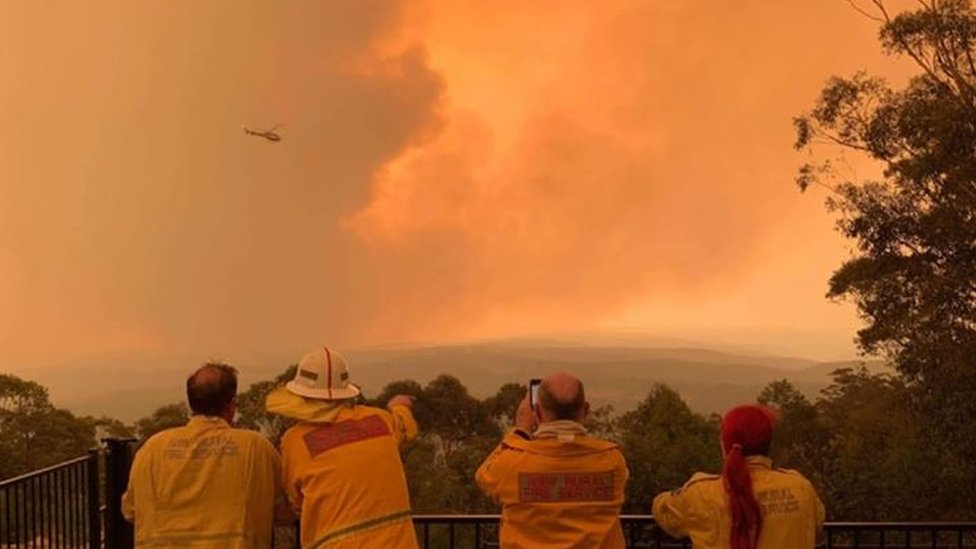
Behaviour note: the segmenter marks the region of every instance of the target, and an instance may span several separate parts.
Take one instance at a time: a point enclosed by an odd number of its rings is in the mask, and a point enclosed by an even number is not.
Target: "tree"
[[[87,450],[95,446],[95,428],[89,421],[77,418],[67,410],[55,408],[49,400],[47,390],[39,384],[9,375],[0,374],[0,478],[6,478],[58,463],[81,455]]]
[[[826,456],[823,450],[826,444],[828,434],[820,419],[817,407],[791,383],[784,379],[770,383],[759,394],[757,401],[778,411],[779,418],[774,432],[771,454],[775,465],[800,470],[818,486],[822,486],[825,482]]]
[[[94,430],[97,441],[106,438],[132,438],[136,435],[135,427],[127,424],[117,419],[106,416],[102,416],[97,418],[91,417],[85,417],[84,420],[91,424]]]
[[[0,411],[12,414],[27,414],[42,411],[50,407],[47,389],[35,382],[24,380],[12,375],[0,374]]]
[[[832,373],[833,383],[825,389],[817,403],[818,415],[828,436],[820,449],[825,466],[819,487],[832,516],[850,520],[933,520],[964,519],[971,514],[971,501],[956,501],[965,470],[957,465],[941,445],[932,444],[927,435],[928,430],[910,405],[911,390],[899,377],[888,374],[871,374],[865,369],[843,368]]]
[[[497,424],[493,421],[485,404],[469,394],[467,389],[456,377],[444,374],[434,379],[425,387],[421,404],[427,407],[430,415],[426,417],[418,415],[418,422],[422,422],[426,428],[440,436],[449,447],[461,446],[465,441],[476,437],[483,436],[497,440],[501,435],[501,431]]]
[[[501,430],[506,430],[514,424],[517,409],[525,396],[527,391],[526,385],[517,383],[505,383],[497,392],[494,396],[488,398],[485,403],[489,413]]]
[[[184,425],[188,422],[190,416],[189,409],[186,403],[177,403],[162,406],[155,410],[152,415],[141,419],[136,422],[136,429],[139,439],[143,442],[153,435],[163,430]]]
[[[602,405],[591,409],[584,423],[590,436],[614,441],[618,441],[620,437],[619,426],[619,418],[616,414],[615,408],[611,405]]]
[[[294,378],[298,366],[293,364],[273,379],[254,383],[244,392],[239,394],[236,399],[238,416],[236,420],[236,426],[257,431],[277,445],[285,431],[295,422],[291,419],[267,412],[265,401],[268,394]]]
[[[871,0],[881,26],[880,41],[888,54],[908,57],[919,70],[903,89],[894,89],[883,80],[860,73],[850,78],[831,78],[812,111],[796,119],[797,149],[808,150],[818,143],[829,143],[871,158],[883,167],[883,177],[876,181],[854,181],[841,177],[828,161],[801,166],[797,182],[802,190],[815,183],[831,190],[827,206],[838,215],[838,230],[856,242],[856,253],[831,276],[828,297],[854,300],[866,324],[858,333],[858,342],[864,353],[885,355],[897,367],[941,444],[971,469],[963,498],[976,499],[976,366],[972,358],[976,354],[976,58],[976,15],[969,0],[919,0],[920,9],[891,16],[882,0]]]
[[[474,472],[500,438],[500,430],[489,412],[490,406],[470,395],[467,389],[456,377],[442,374],[424,387],[412,380],[399,380],[387,384],[378,396],[367,404],[383,408],[392,397],[398,394],[415,396],[413,412],[420,428],[419,437],[404,444],[401,452],[414,511],[424,513],[462,513],[485,512],[491,509],[490,503],[480,492],[473,482]]]
[[[644,400],[639,403],[636,409],[621,416],[619,426],[623,452],[627,460],[630,476],[626,491],[625,512],[646,513],[652,498],[658,493],[681,486],[696,471],[718,472],[721,461],[719,439],[716,426],[703,417],[693,412],[674,390],[662,384],[656,384]]]
[[[401,380],[388,383],[378,396],[374,400],[368,401],[369,404],[380,408],[386,408],[387,403],[395,396],[401,394],[415,397],[413,408],[413,413],[418,422],[422,423],[426,423],[430,415],[428,406],[426,402],[424,389],[418,382],[411,380]]]

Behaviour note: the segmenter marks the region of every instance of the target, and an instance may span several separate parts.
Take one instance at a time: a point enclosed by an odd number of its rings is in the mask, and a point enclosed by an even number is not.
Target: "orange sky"
[[[850,356],[857,322],[852,307],[825,302],[826,279],[848,253],[816,193],[799,195],[791,178],[802,157],[792,151],[791,118],[810,106],[826,77],[861,70],[903,76],[905,64],[882,57],[873,23],[855,13],[844,0],[648,1],[429,2],[365,1],[177,1],[58,3],[10,0],[0,10],[0,370],[24,371],[87,361],[174,356],[220,356],[246,361],[272,353],[296,356],[322,342],[343,346],[627,329],[699,340],[770,345],[778,351],[820,358]],[[240,127],[279,124],[285,141],[274,145],[244,136]]]

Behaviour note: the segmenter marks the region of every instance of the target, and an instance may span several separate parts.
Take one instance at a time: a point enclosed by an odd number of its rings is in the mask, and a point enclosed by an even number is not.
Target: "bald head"
[[[581,422],[585,419],[588,409],[588,404],[585,399],[583,385],[579,379],[567,373],[556,373],[543,380],[539,390],[539,396],[540,410],[543,421],[570,420]]]
[[[237,370],[231,366],[221,363],[207,363],[202,366],[188,378],[186,384],[188,401],[193,414],[213,416],[223,416],[236,395],[237,389]]]

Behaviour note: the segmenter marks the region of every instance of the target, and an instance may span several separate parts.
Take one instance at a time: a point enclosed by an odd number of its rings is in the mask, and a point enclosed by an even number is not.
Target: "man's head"
[[[222,363],[213,362],[205,364],[188,377],[186,384],[188,402],[193,414],[221,417],[229,422],[233,420],[236,409],[235,399],[237,391],[237,370],[232,366]]]
[[[584,422],[589,410],[589,405],[585,398],[583,385],[579,379],[566,373],[556,373],[544,379],[539,389],[539,401],[538,414],[540,422],[546,422],[558,420],[570,420],[580,422]]]

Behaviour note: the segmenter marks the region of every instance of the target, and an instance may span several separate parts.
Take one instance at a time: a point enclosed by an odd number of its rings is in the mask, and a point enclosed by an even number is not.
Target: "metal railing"
[[[101,544],[101,516],[99,510],[99,452],[93,450],[86,455],[69,461],[0,482],[0,547],[98,549]]]
[[[499,547],[498,539],[499,515],[415,515],[413,519],[420,546],[425,549],[442,548],[461,548],[484,549]],[[645,515],[621,515],[621,522],[624,538],[628,548],[690,548],[689,542],[671,538],[656,526],[652,517]]]
[[[465,515],[457,514],[446,514],[442,515],[414,515],[412,518],[419,545],[424,549],[439,548],[462,548],[485,549],[499,547],[498,537],[500,516],[496,514]],[[641,515],[625,515],[620,518],[627,547],[650,547],[673,548],[690,547],[689,542],[672,540],[655,527],[652,517]],[[299,549],[300,526],[297,522],[294,527],[286,528],[282,527],[276,528],[276,537],[273,544],[274,549]]]
[[[120,499],[126,488],[133,452],[130,439],[108,439],[104,452],[92,450],[85,456],[34,472],[0,482],[0,549],[17,548],[45,548],[98,549],[104,545],[105,549],[131,549],[133,543],[132,526],[121,517]],[[976,549],[976,522],[934,523],[832,522],[827,523],[817,549]],[[413,519],[419,543],[424,549],[459,548],[486,549],[498,547],[499,514],[469,515],[443,515],[415,515]],[[690,548],[689,541],[672,539],[658,527],[650,515],[622,515],[621,523],[627,547],[634,549],[667,549]],[[276,547],[298,546],[299,532],[297,527],[277,529]],[[100,457],[104,453],[104,469]]]
[[[842,549],[851,548],[873,549],[877,548],[898,549],[927,548],[936,549],[965,549],[976,548],[976,523],[915,523],[836,522],[826,524],[821,547]]]
[[[976,523],[896,523],[834,522],[825,524],[823,536],[817,546],[819,549],[976,549]],[[456,548],[487,549],[498,547],[498,535],[499,515],[416,515],[414,522],[420,546],[425,549]],[[631,549],[667,549],[690,548],[690,542],[672,538],[658,528],[651,515],[621,515],[621,523],[627,547]]]
[[[105,549],[132,549],[134,545],[134,536],[132,524],[125,520],[122,514],[121,504],[122,496],[128,487],[128,478],[134,454],[133,438],[109,438],[103,440],[105,445],[104,454],[104,505],[101,513],[103,517],[105,528]]]

